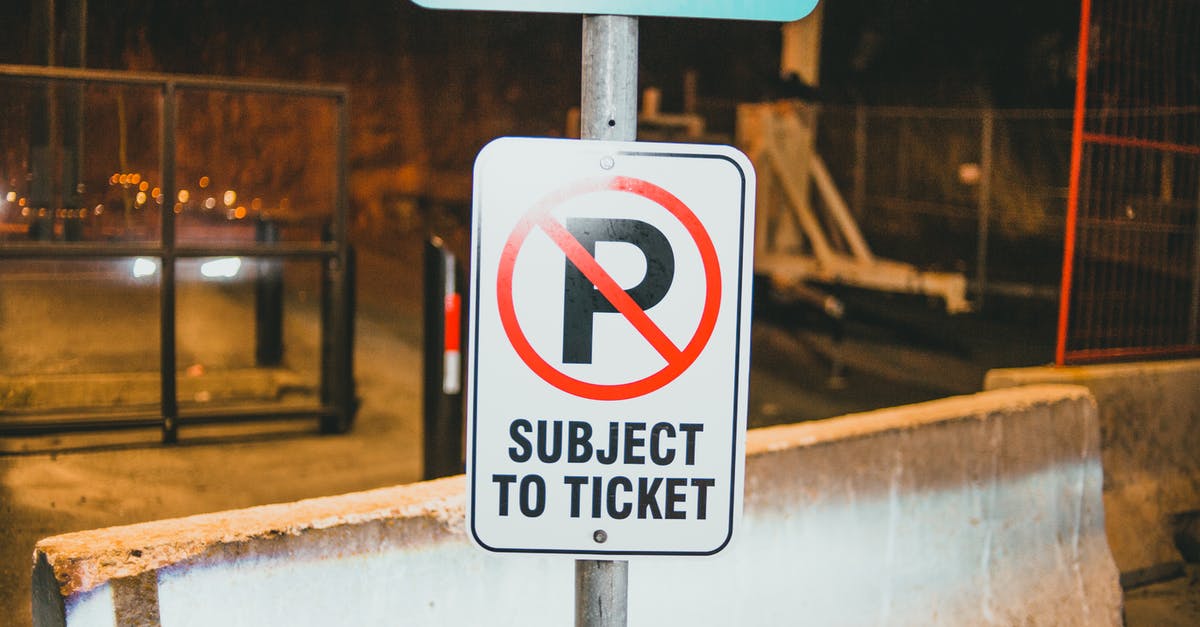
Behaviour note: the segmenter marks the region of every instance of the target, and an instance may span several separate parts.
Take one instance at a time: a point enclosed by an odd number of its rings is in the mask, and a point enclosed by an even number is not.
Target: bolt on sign
[[[747,398],[755,176],[750,162],[738,150],[725,146],[517,138],[501,138],[484,147],[475,164],[468,404],[468,526],[475,543],[491,551],[571,554],[576,556],[707,555],[725,548],[741,515]]]
[[[472,10],[588,14],[735,19],[744,20],[791,21],[800,19],[811,13],[818,0],[575,0],[569,3],[558,0],[414,0],[415,4],[434,9],[465,9]]]

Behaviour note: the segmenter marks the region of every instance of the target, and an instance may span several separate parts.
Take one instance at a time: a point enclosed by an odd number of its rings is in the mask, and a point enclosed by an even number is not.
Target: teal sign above
[[[445,9],[554,13],[575,13],[584,14],[706,18],[773,21],[785,22],[801,19],[810,13],[817,4],[816,0],[455,0],[413,0],[417,4],[428,8]]]

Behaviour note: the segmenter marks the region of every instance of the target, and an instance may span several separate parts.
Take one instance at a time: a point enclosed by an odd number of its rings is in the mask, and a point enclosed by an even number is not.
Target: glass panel
[[[109,409],[155,406],[160,400],[159,367],[159,277],[157,262],[147,259],[118,259],[97,261],[0,260],[0,414],[29,411],[49,411],[78,408]]]
[[[248,242],[255,240],[254,221],[267,219],[278,225],[279,241],[320,241],[323,228],[333,219],[336,194],[336,103],[328,98],[258,94],[230,93],[214,90],[179,90],[177,166],[177,241],[182,244]]]
[[[180,407],[193,410],[206,406],[250,404],[317,404],[320,361],[320,264],[316,262],[224,257],[182,260],[177,263],[177,375]]]
[[[80,82],[55,82],[0,78],[0,176],[0,241],[157,241],[160,211],[154,191],[159,181],[161,98],[157,88],[84,84]]]

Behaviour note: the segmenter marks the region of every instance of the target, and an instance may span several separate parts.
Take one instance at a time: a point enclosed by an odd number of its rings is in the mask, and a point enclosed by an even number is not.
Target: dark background
[[[116,0],[89,3],[87,63],[89,67],[343,83],[351,85],[354,127],[351,167],[419,161],[438,169],[467,169],[479,147],[495,136],[510,134],[558,135],[564,133],[567,112],[579,99],[580,16],[425,10],[405,0],[245,2],[230,0],[179,2]],[[1015,0],[980,3],[943,0],[825,0],[819,99],[833,103],[950,105],[1017,107],[1070,106],[1079,5],[1074,1]],[[664,111],[681,107],[682,75],[688,68],[698,71],[701,98],[733,102],[758,100],[790,94],[778,81],[779,24],[644,17],[641,21],[640,83],[662,88]],[[6,11],[9,45],[0,49],[0,62],[31,63],[42,43],[28,41],[32,0],[19,0]]]

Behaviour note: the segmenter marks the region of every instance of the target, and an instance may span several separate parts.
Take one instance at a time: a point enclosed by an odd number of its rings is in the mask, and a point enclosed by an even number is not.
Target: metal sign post
[[[468,393],[467,524],[472,539],[481,549],[501,553],[543,553],[570,556],[577,560],[576,616],[578,626],[626,625],[627,561],[632,556],[709,556],[729,546],[742,512],[755,180],[752,164],[744,154],[729,146],[637,142],[634,99],[637,21],[633,18],[592,17],[584,25],[583,140],[507,137],[492,140],[476,157],[473,180],[471,307]]]
[[[499,553],[554,554],[575,556],[575,624],[579,627],[624,627],[627,623],[629,555],[709,556],[727,548],[742,513],[755,181],[753,166],[745,155],[730,146],[637,143],[638,18],[624,13],[660,15],[663,5],[626,1],[572,4],[572,12],[582,12],[581,139],[501,137],[491,142],[477,155],[474,172],[468,372],[467,525],[472,540],[482,549]],[[671,0],[679,16],[769,19],[748,7],[784,7],[803,16],[817,0],[763,0],[734,4],[746,14],[726,15],[719,0]],[[427,6],[484,9],[516,6],[471,0],[417,0]],[[544,0],[516,0],[523,8],[550,7]]]
[[[582,40],[581,139],[631,141],[636,140],[637,108],[638,18],[630,16],[600,15],[583,17]],[[628,577],[628,562],[623,560],[577,560],[575,566],[575,623],[577,627],[624,627],[627,623]]]

